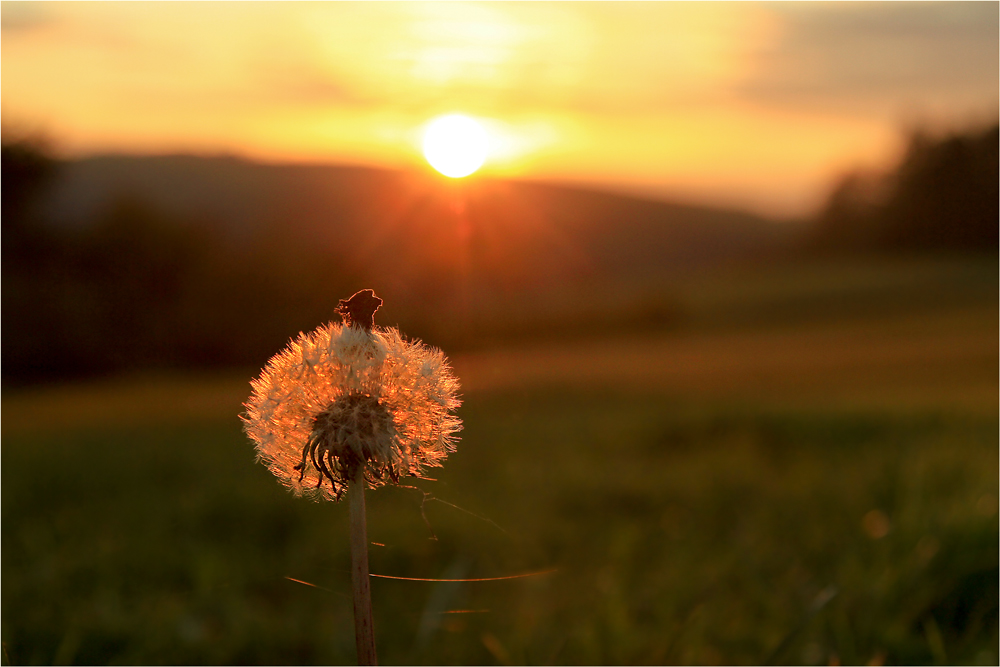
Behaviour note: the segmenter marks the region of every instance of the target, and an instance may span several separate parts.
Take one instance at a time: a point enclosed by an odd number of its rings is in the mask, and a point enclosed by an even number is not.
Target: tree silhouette
[[[937,141],[919,133],[912,138],[907,154],[896,170],[885,177],[852,173],[840,180],[819,217],[809,241],[814,250],[830,252],[849,251],[971,251],[996,252],[1000,241],[1000,204],[1000,177],[998,147],[1000,143],[1000,127],[994,126],[984,131],[951,135]]]

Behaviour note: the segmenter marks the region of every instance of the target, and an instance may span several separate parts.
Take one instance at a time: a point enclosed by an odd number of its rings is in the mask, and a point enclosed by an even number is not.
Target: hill
[[[378,236],[398,246],[426,245],[425,225],[443,229],[463,217],[470,222],[470,243],[488,240],[475,238],[492,232],[517,235],[547,256],[547,263],[561,254],[556,245],[570,245],[597,268],[654,272],[720,260],[763,249],[785,235],[785,230],[760,217],[735,211],[638,199],[624,195],[536,183],[477,178],[454,182],[431,174],[331,165],[283,165],[254,163],[233,157],[163,156],[100,156],[64,163],[43,207],[46,218],[61,226],[81,227],[92,223],[123,199],[137,200],[170,217],[210,223],[238,239],[276,228],[329,242]]]
[[[566,335],[598,324],[659,326],[674,317],[673,304],[646,288],[663,277],[775,253],[789,241],[790,230],[746,213],[637,199],[625,196],[543,184],[487,179],[449,181],[426,174],[337,166],[263,165],[228,157],[159,156],[150,157],[103,156],[60,164],[47,189],[39,194],[32,214],[4,220],[5,239],[33,238],[32,260],[24,263],[18,243],[4,245],[5,310],[4,375],[84,372],[158,365],[217,365],[257,363],[299,331],[331,318],[338,299],[369,286],[387,299],[380,320],[442,344],[469,347],[517,335]],[[45,230],[43,235],[18,233],[26,228]],[[5,173],[16,164],[5,157]]]

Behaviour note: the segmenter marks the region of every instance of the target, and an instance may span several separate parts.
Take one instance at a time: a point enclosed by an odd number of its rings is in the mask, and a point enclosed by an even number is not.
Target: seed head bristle
[[[345,325],[330,323],[297,338],[269,361],[258,378],[252,382],[253,393],[245,405],[244,429],[255,443],[259,458],[287,486],[296,492],[339,500],[360,465],[368,486],[375,487],[408,475],[421,476],[425,468],[438,466],[454,448],[461,422],[453,413],[460,404],[457,394],[459,386],[443,353],[416,341],[405,341],[396,329],[362,326],[372,323],[374,313],[382,301],[370,290],[363,290],[341,303]],[[316,473],[317,483],[308,481]]]

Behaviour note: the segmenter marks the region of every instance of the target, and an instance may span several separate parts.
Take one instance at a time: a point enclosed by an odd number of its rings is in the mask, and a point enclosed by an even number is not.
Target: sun
[[[488,137],[483,127],[473,119],[458,113],[434,118],[426,127],[423,138],[423,154],[432,167],[444,175],[453,178],[460,178],[470,175],[481,167],[487,156],[489,145]]]

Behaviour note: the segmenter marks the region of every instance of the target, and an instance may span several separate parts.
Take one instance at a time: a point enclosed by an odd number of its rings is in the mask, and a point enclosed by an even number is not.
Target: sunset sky
[[[837,174],[856,166],[884,167],[898,157],[911,128],[949,129],[996,121],[1000,99],[1000,14],[997,3],[244,3],[2,3],[2,117],[6,131],[38,130],[48,135],[63,154],[183,152],[236,154],[259,160],[350,163],[392,167],[421,166],[420,131],[435,115],[456,112],[478,118],[488,131],[492,151],[481,173],[587,184],[656,196],[736,206],[781,217],[808,214],[822,201]]]

